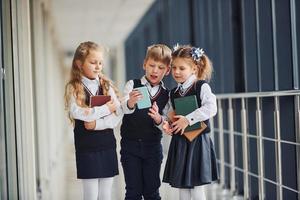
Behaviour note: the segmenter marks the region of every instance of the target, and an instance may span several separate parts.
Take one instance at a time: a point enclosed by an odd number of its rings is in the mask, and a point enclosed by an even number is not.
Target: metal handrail
[[[285,144],[289,144],[293,145],[298,146],[300,147],[300,142],[294,142],[285,140],[281,140],[280,139],[281,143]],[[261,136],[262,139],[267,141],[276,142],[279,140],[277,139],[276,139],[269,137]],[[257,139],[261,138],[260,137],[256,135],[250,134],[248,134],[247,137]],[[243,133],[235,131],[232,131],[233,135],[242,136],[243,136]],[[227,134],[231,134],[232,133],[228,130],[224,129],[223,132],[223,133]],[[218,132],[219,132],[219,129],[218,128],[214,128],[215,131]]]

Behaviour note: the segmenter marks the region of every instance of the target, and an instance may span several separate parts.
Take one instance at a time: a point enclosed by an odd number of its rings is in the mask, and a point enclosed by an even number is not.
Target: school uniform
[[[207,127],[202,133],[191,142],[186,139],[184,135],[176,134],[172,136],[171,142],[169,147],[168,156],[163,177],[163,182],[169,183],[172,187],[179,188],[192,188],[196,186],[199,186],[210,183],[213,181],[218,180],[218,173],[215,152],[213,144],[209,135],[210,129],[208,118],[216,113],[215,96],[211,93],[210,88],[206,82],[202,80],[197,81],[195,76],[193,74],[185,83],[179,84],[177,88],[172,89],[170,93],[170,99],[172,107],[176,109],[174,105],[174,99],[186,96],[196,95],[198,104],[202,106],[185,117],[189,120],[189,126],[203,120]],[[205,91],[201,92],[204,87]]]
[[[161,183],[159,175],[163,156],[161,143],[162,133],[153,120],[148,114],[150,108],[142,109],[137,108],[130,110],[127,105],[128,96],[122,106],[125,113],[121,128],[121,161],[124,173],[126,185],[126,189],[125,200],[131,200],[142,199],[142,195],[145,200],[156,200],[161,199],[159,192],[159,188]],[[151,102],[156,102],[158,106],[160,114],[168,101],[168,90],[164,87],[162,81],[160,85],[152,87],[145,77],[129,81],[125,87],[125,93],[130,91],[134,88],[143,86],[147,86],[151,98]]]
[[[95,120],[95,117],[104,117],[109,115],[110,113],[106,105],[98,107],[94,107],[88,115],[85,111],[77,105],[73,103],[71,109],[70,113],[75,119],[74,135],[75,143],[76,156],[77,178],[81,179],[104,178],[108,177],[112,177],[118,174],[118,164],[116,150],[116,142],[113,130],[112,128],[109,128],[101,130],[89,130],[85,129],[84,125],[84,121],[91,121]],[[86,99],[86,104],[89,105],[89,100],[92,95],[99,95],[103,94],[102,89],[99,85],[99,80],[90,80],[84,77],[82,80]]]

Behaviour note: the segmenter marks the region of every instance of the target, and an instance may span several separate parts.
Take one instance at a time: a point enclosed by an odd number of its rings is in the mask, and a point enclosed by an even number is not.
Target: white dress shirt
[[[124,94],[123,98],[121,102],[121,104],[124,114],[130,114],[134,112],[135,111],[135,107],[132,109],[128,108],[127,102],[129,98],[129,94],[133,89],[134,85],[134,81],[132,80],[131,80],[127,82],[124,89]],[[146,86],[150,95],[153,97],[159,92],[159,88],[162,87],[165,89],[165,87],[162,81],[161,80],[160,84],[152,87],[151,85],[148,81],[144,75],[141,79],[141,84]]]
[[[97,106],[96,106],[92,108],[85,108],[81,107],[77,104],[74,96],[71,97],[70,114],[72,118],[84,121],[89,122],[96,120],[96,125],[95,130],[102,130],[108,128],[114,128],[121,120],[123,115],[121,110],[120,103],[113,89],[110,86],[108,93],[117,105],[117,109],[115,113],[111,113],[107,105]],[[92,94],[92,95],[96,95],[97,92],[99,87],[99,80],[98,78],[93,80],[91,80],[85,77],[82,78],[82,83],[87,87]]]
[[[189,122],[190,126],[198,122],[204,121],[209,119],[215,115],[216,115],[217,111],[216,97],[212,92],[210,86],[206,83],[204,83],[201,87],[200,100],[201,98],[201,104],[200,108],[199,108],[185,116]],[[177,87],[176,91],[180,89],[182,94],[185,94],[187,91],[193,84],[197,79],[196,75],[191,75],[185,82],[181,84],[179,83]],[[169,100],[169,110],[167,111],[166,112],[165,108],[163,113],[164,115],[169,112],[173,111],[173,109],[171,105],[171,101]]]

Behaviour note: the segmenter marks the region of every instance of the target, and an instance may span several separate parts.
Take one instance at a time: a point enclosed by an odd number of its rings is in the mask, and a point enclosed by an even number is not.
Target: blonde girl
[[[118,174],[118,166],[116,150],[116,142],[113,129],[120,121],[122,117],[120,103],[116,94],[116,89],[108,78],[102,73],[103,67],[103,58],[104,50],[100,46],[93,42],[88,41],[80,44],[75,52],[72,64],[70,79],[66,86],[65,95],[65,105],[70,119],[73,123],[74,127],[74,135],[76,155],[77,178],[82,180],[83,186],[83,199],[88,200],[107,199],[111,199],[111,191],[114,176]],[[89,98],[94,95],[110,95],[112,100],[101,106],[89,107]]]

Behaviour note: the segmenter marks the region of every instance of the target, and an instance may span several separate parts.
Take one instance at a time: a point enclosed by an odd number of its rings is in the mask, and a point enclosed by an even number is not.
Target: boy
[[[141,93],[133,89],[138,87],[145,86],[147,87],[153,106],[151,107],[158,109],[160,114],[168,102],[168,91],[164,86],[162,81],[163,77],[169,73],[171,60],[171,50],[165,45],[161,44],[157,44],[148,47],[143,66],[146,74],[140,79],[136,79],[128,81],[125,86],[124,94],[124,98],[122,102],[122,107],[124,114],[121,130],[121,161],[125,177],[126,189],[125,200],[133,200],[142,199],[142,195],[145,200],[157,200],[161,199],[159,192],[159,188],[161,183],[159,175],[163,156],[161,143],[162,133],[158,127],[162,122],[161,118],[152,119],[149,114],[149,109],[138,109],[136,106],[138,100],[142,97]]]

